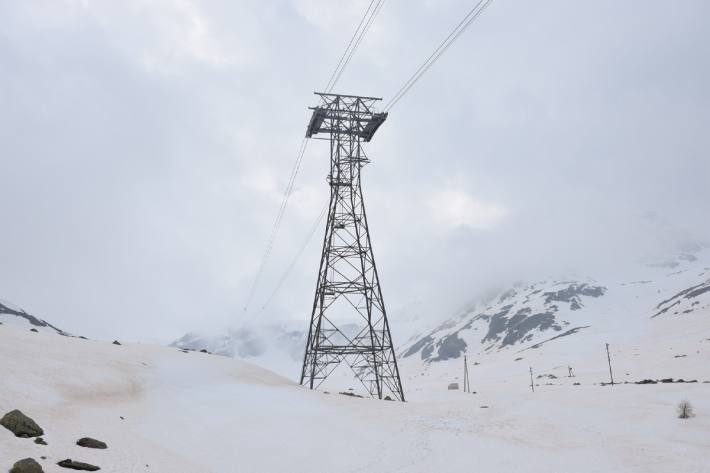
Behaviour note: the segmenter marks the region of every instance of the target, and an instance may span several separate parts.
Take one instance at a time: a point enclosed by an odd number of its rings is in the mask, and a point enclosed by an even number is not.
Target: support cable
[[[302,142],[280,207],[269,237],[268,242],[255,277],[252,283],[243,312],[248,311],[265,268],[266,263],[270,256],[294,185],[308,141],[305,137]],[[330,78],[326,87],[326,92],[331,92],[341,77],[343,72],[355,53],[386,0],[371,0],[365,12]],[[280,281],[272,294],[259,312],[269,303],[284,281]],[[284,280],[292,268],[290,266],[283,278]],[[301,249],[295,259],[299,257],[303,249]]]
[[[347,53],[347,57],[335,76],[333,81],[327,89],[325,90],[330,93],[338,82],[345,68],[349,63],[370,28],[376,17],[379,13],[386,0],[377,0],[377,2],[372,10],[371,14],[367,20],[359,35],[352,46],[348,54],[347,48],[344,57]]]
[[[274,298],[288,277],[315,234],[319,227],[330,206],[326,204],[321,211],[311,227],[303,243],[285,271],[271,294],[259,311],[259,313],[263,312]]]
[[[365,22],[368,15],[372,7],[376,0],[371,0],[363,16],[340,59],[336,67],[333,71],[324,90],[327,92],[331,91],[334,85],[333,83],[334,79],[342,65],[350,49],[355,42],[359,32],[362,26]]]
[[[421,77],[458,38],[480,15],[494,0],[479,0],[476,4],[464,17],[456,26],[452,31],[439,45],[416,71],[410,77],[394,95],[393,97],[385,107],[383,111],[388,112],[414,85]]]
[[[296,177],[299,171],[306,148],[308,143],[308,139],[304,137],[302,141],[287,185],[275,220],[271,230],[267,245],[261,259],[258,271],[254,279],[245,305],[243,311],[246,312],[252,301],[257,287],[265,267],[266,263],[270,256],[278,233],[280,229],[288,202],[294,188]]]

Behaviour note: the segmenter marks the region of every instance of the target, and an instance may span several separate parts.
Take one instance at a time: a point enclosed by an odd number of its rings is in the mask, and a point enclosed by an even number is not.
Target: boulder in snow
[[[15,434],[16,437],[21,437],[25,438],[42,436],[44,432],[35,421],[18,410],[14,410],[5,414],[0,420],[0,424]]]
[[[9,473],[44,473],[41,465],[32,458],[25,458],[15,463]]]
[[[107,445],[106,443],[89,437],[85,437],[80,439],[76,443],[77,445],[88,448],[101,449],[106,449]]]
[[[70,459],[66,459],[56,463],[61,467],[70,469],[88,471],[97,471],[101,469],[97,466],[86,463],[75,461]]]

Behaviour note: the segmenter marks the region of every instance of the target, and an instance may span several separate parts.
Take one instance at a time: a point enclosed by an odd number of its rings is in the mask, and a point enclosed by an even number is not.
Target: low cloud
[[[509,210],[501,204],[478,200],[462,190],[447,190],[435,194],[428,200],[427,204],[434,220],[449,227],[455,227],[464,226],[473,229],[488,230],[498,226],[505,217],[509,214]]]

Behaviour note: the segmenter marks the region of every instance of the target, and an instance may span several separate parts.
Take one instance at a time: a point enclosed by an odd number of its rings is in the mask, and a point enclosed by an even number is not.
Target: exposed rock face
[[[544,293],[546,305],[552,302],[565,302],[570,304],[570,310],[579,310],[582,306],[580,297],[583,296],[598,298],[605,294],[606,288],[598,286],[593,286],[586,283],[576,284],[578,283],[572,283],[567,287],[557,291]]]
[[[35,421],[18,410],[14,410],[5,414],[0,420],[0,424],[15,434],[16,437],[21,437],[25,438],[42,436],[44,432]]]
[[[101,469],[97,466],[86,463],[75,461],[70,459],[66,459],[56,463],[61,467],[70,469],[88,471],[97,471]]]
[[[80,439],[76,443],[77,445],[88,448],[101,449],[106,449],[107,445],[106,443],[89,437],[85,437]]]
[[[432,361],[440,361],[459,357],[465,352],[467,345],[465,341],[459,338],[457,332],[441,339],[438,343],[438,353],[437,357],[433,358]]]
[[[656,312],[652,317],[656,317],[667,313],[675,315],[682,314],[687,314],[697,310],[710,308],[710,278],[708,280],[679,292],[670,298],[659,303],[655,308]]]
[[[112,344],[117,345],[119,345],[120,347],[121,343],[116,340],[115,339],[112,343]]]
[[[7,301],[6,303],[0,302],[0,314],[13,315],[25,319],[31,326],[48,328],[53,330],[60,335],[69,335],[69,334],[43,320],[32,315],[17,307],[12,307]]]
[[[46,441],[41,437],[37,437],[34,442],[35,444],[42,445],[47,445]]]
[[[8,473],[44,473],[44,472],[40,464],[31,458],[25,458],[15,463]]]

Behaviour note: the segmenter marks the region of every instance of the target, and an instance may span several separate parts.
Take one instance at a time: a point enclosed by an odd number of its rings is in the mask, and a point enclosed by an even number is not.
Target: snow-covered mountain
[[[67,335],[69,334],[42,319],[28,313],[21,308],[5,300],[0,300],[0,323],[10,325],[16,325],[25,326],[29,329],[34,329],[38,331],[46,331],[56,333],[62,335]]]
[[[403,350],[402,357],[407,357],[419,354],[422,360],[429,362],[441,361],[461,357],[470,346],[487,351],[529,344],[533,342],[540,344],[545,343],[544,338],[554,339],[574,334],[589,326],[580,324],[580,318],[573,313],[584,309],[588,298],[602,298],[607,290],[604,286],[597,285],[591,282],[566,281],[562,282],[542,282],[518,286],[505,291],[494,300],[483,304],[476,304],[441,325],[425,336],[417,340]]]
[[[470,304],[453,317],[400,348],[402,358],[417,358],[428,364],[461,358],[465,354],[483,354],[502,351],[516,353],[539,348],[567,337],[574,337],[582,343],[586,332],[608,332],[631,337],[644,332],[654,323],[653,318],[687,316],[710,318],[710,255],[707,250],[699,249],[694,253],[682,253],[640,266],[638,276],[629,280],[613,280],[601,281],[593,279],[548,280],[516,285],[484,300]]]

